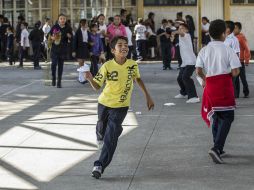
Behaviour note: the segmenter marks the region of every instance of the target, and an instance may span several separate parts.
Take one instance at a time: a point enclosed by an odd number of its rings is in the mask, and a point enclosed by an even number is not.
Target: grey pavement
[[[44,85],[46,67],[43,63],[43,70],[33,70],[30,62],[25,64],[25,69],[19,69],[4,63],[0,63],[0,189],[9,190],[33,189],[48,190],[182,190],[250,190],[254,189],[254,99],[254,65],[246,67],[251,93],[248,99],[240,98],[237,102],[236,116],[225,147],[228,156],[224,158],[225,164],[217,165],[212,162],[208,155],[208,151],[212,145],[212,138],[211,129],[207,128],[200,116],[200,104],[186,104],[184,100],[177,100],[173,98],[179,91],[176,79],[178,71],[162,71],[161,64],[141,64],[140,69],[142,77],[156,104],[154,111],[148,112],[146,108],[146,103],[140,89],[135,87],[132,99],[132,104],[124,123],[124,131],[119,141],[118,147],[112,162],[99,181],[91,177],[93,162],[99,155],[96,144],[95,135],[96,113],[98,92],[94,92],[88,84],[82,85],[77,82],[76,63],[66,63],[64,70],[63,85],[62,89]],[[202,96],[202,89],[195,80],[199,96]],[[165,103],[174,103],[174,106],[164,106]]]

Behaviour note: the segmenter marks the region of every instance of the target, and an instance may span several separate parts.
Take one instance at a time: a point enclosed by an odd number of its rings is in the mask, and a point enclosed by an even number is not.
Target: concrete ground
[[[235,119],[226,144],[225,149],[228,154],[223,165],[217,165],[212,162],[207,153],[212,144],[212,134],[200,117],[200,104],[187,105],[184,100],[177,100],[173,98],[178,92],[178,86],[176,81],[177,71],[162,71],[160,64],[152,64],[140,65],[141,74],[157,106],[149,113],[146,108],[146,103],[140,90],[135,87],[133,95],[132,104],[124,124],[124,132],[120,139],[118,147],[112,162],[100,180],[95,180],[90,176],[93,162],[99,155],[96,144],[95,137],[96,111],[98,92],[94,92],[88,84],[82,85],[76,82],[76,64],[72,63],[65,64],[63,88],[59,89],[44,85],[45,69],[40,71],[33,70],[30,63],[25,63],[25,69],[20,69],[1,63],[0,68],[0,189],[9,190],[33,189],[48,190],[182,190],[249,190],[254,189],[254,127],[253,123],[254,115],[254,64],[246,68],[251,93],[249,99],[240,98],[237,102],[238,106]],[[198,93],[201,97],[202,88],[197,84]],[[175,106],[164,106],[165,103],[175,103]]]

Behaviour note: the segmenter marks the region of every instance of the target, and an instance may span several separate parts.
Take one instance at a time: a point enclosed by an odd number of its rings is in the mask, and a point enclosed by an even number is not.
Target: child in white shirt
[[[29,33],[27,29],[28,25],[28,23],[24,22],[25,23],[21,23],[21,41],[19,51],[19,57],[20,63],[18,67],[21,68],[23,68],[23,59],[26,54],[27,56],[28,49],[30,45],[29,44]]]
[[[140,62],[142,60],[145,59],[146,53],[146,38],[147,40],[146,36],[147,32],[146,26],[143,23],[143,19],[141,18],[138,19],[138,24],[135,26],[134,31],[134,32],[136,36],[136,45],[137,57]]]
[[[188,97],[188,101],[187,99],[186,103],[196,103],[200,102],[200,99],[198,98],[194,82],[192,78],[191,77],[194,71],[195,71],[196,57],[194,53],[193,48],[191,37],[189,33],[188,32],[188,28],[187,24],[181,24],[178,31],[173,33],[179,34],[179,42],[180,52],[182,60],[182,62],[177,80],[180,87],[180,94],[174,97],[178,99],[183,98],[185,98],[186,94]]]

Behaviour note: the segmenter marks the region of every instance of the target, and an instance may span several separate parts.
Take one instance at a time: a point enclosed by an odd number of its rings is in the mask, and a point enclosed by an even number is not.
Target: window
[[[85,18],[89,20],[96,16],[100,14],[104,14],[107,18],[113,16],[117,14],[120,14],[120,10],[123,8],[127,10],[129,14],[130,13],[131,13],[133,18],[136,18],[137,10],[136,4],[136,0],[61,0],[59,6],[60,4],[60,12],[66,14],[67,18],[71,20],[71,24],[74,28],[75,30],[76,26],[78,26],[80,19]],[[107,20],[104,21],[107,22]]]
[[[28,23],[29,27],[33,27],[36,22],[40,20],[43,22],[46,16],[47,17],[51,18],[51,0],[4,0],[0,0],[0,11],[4,16],[8,18],[11,23],[15,27],[17,19],[18,16],[22,15]]]
[[[197,0],[144,0],[144,5],[147,6],[193,6],[197,5]]]
[[[254,4],[254,0],[231,0],[231,4]]]

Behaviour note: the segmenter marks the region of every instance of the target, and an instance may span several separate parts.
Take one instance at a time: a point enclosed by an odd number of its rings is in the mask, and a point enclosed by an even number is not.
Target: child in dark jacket
[[[14,36],[13,27],[9,26],[7,29],[7,44],[6,55],[9,61],[9,65],[11,65],[15,64],[14,57]]]
[[[89,36],[91,48],[91,72],[94,77],[98,72],[98,65],[100,58],[104,56],[104,52],[103,45],[101,38],[100,39],[100,34],[97,33],[98,29],[98,25],[96,24],[91,24],[90,29],[91,32],[90,32]]]

